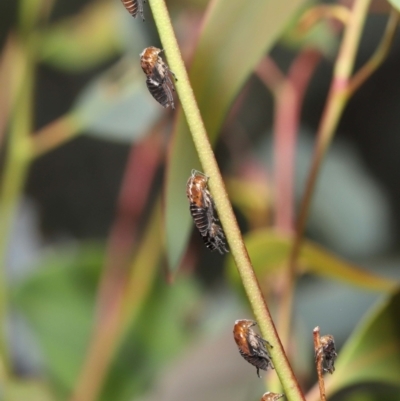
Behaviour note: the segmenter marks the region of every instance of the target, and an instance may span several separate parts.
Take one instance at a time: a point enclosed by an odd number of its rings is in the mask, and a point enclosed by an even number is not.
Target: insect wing
[[[173,93],[174,89],[173,84],[168,74],[172,73],[159,55],[163,50],[151,46],[144,49],[140,55],[140,60],[141,66],[146,76],[146,84],[150,93],[163,107],[170,107],[174,110]]]
[[[240,354],[244,359],[257,368],[257,374],[260,378],[259,369],[266,370],[270,368],[274,369],[271,358],[265,346],[268,342],[260,337],[255,331],[250,328],[257,323],[249,320],[239,320],[235,322],[234,331],[234,337],[239,349]]]
[[[337,356],[337,354],[335,346],[334,337],[331,335],[326,335],[322,337],[321,336],[320,341],[321,346],[317,353],[322,353],[323,357],[323,361],[325,362],[325,367],[323,368],[325,372],[329,372],[332,375],[335,370],[335,368],[334,363]]]
[[[212,251],[216,249],[218,250],[220,254],[228,253],[229,251],[226,247],[226,245],[224,241],[225,237],[224,233],[221,227],[215,223],[213,222],[212,221],[211,227],[208,232],[206,236],[202,237],[207,247]]]
[[[159,82],[150,77],[146,78],[146,84],[150,93],[158,103],[159,102],[163,107],[168,108],[171,104],[171,108],[174,109],[173,97],[171,92],[167,85]]]

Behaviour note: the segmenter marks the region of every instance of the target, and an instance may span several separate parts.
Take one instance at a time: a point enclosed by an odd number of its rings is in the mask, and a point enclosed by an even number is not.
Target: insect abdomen
[[[158,102],[164,107],[168,108],[170,104],[172,109],[175,109],[174,105],[173,98],[171,91],[167,83],[163,82],[159,83],[150,78],[146,78],[146,83],[150,93],[154,98]]]
[[[129,13],[130,13],[135,19],[138,14],[139,13],[144,21],[144,18],[142,0],[121,0],[124,6]]]
[[[195,224],[200,233],[203,237],[206,236],[209,229],[209,218],[205,209],[199,207],[192,203],[190,205],[190,211],[193,218]]]
[[[273,367],[270,360],[266,358],[258,356],[259,355],[253,355],[243,352],[240,348],[239,351],[242,357],[251,364],[259,369],[266,371],[267,371],[269,367],[273,368]]]

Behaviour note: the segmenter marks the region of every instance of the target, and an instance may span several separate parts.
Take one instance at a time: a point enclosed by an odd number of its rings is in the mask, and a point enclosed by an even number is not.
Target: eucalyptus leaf
[[[299,258],[299,264],[302,272],[309,272],[320,276],[332,278],[343,282],[363,288],[376,291],[392,291],[399,283],[374,274],[342,259],[309,240],[304,239]],[[244,239],[255,271],[259,278],[263,278],[272,272],[287,267],[289,255],[294,238],[290,235],[281,234],[269,229],[259,229],[251,232],[245,235]],[[226,266],[228,275],[233,282],[238,284],[240,280],[233,258],[229,255]]]
[[[395,8],[399,11],[400,11],[400,0],[388,0],[389,3]]]
[[[92,246],[88,246],[80,249],[69,248],[59,249],[54,253],[43,259],[40,267],[28,278],[13,289],[12,298],[13,304],[27,320],[33,331],[36,340],[44,356],[45,364],[50,375],[59,390],[69,392],[75,384],[82,365],[88,344],[94,313],[94,299],[103,255],[99,248]]]
[[[400,292],[397,292],[389,298],[378,304],[363,320],[340,352],[336,364],[336,372],[331,376],[325,378],[326,392],[328,397],[346,387],[364,382],[370,383],[377,382],[396,386],[400,392],[400,322],[398,313],[400,309]]]

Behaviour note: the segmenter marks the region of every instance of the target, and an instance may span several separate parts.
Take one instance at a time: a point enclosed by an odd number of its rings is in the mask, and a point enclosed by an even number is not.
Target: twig
[[[108,307],[107,313],[98,326],[97,331],[90,345],[87,358],[73,394],[70,401],[93,401],[97,399],[101,390],[109,366],[112,362],[115,352],[124,336],[128,327],[138,315],[150,290],[156,274],[158,265],[161,255],[162,243],[160,234],[161,216],[161,209],[160,202],[157,202],[153,209],[150,220],[147,225],[144,235],[129,269],[131,274],[125,281],[121,290],[113,301]]]
[[[265,59],[256,70],[258,75],[274,94],[275,102],[274,134],[275,158],[274,169],[276,192],[275,206],[276,210],[276,228],[290,233],[293,228],[293,211],[294,205],[293,192],[295,148],[300,116],[301,105],[312,74],[321,56],[317,51],[306,49],[298,55],[292,64],[286,78],[270,59]],[[295,269],[288,269],[283,290],[280,297],[279,318],[279,331],[281,340],[284,345],[288,345],[292,312],[292,303],[295,280]]]
[[[30,149],[26,144],[26,140],[31,132],[32,120],[32,113],[34,78],[34,73],[35,67],[31,50],[26,42],[19,42],[21,49],[22,61],[26,67],[21,73],[20,79],[21,83],[20,87],[15,99],[15,109],[12,114],[10,125],[10,130],[9,139],[7,145],[4,169],[0,190],[0,260],[3,265],[0,270],[0,328],[0,354],[3,359],[3,363],[6,371],[10,372],[12,364],[6,337],[6,323],[8,308],[8,287],[6,281],[5,269],[6,265],[5,260],[11,232],[11,228],[14,221],[18,206],[19,201],[28,171],[30,159]]]
[[[233,256],[250,303],[263,335],[272,343],[274,347],[271,352],[276,370],[287,396],[292,400],[305,400],[282,347],[269,311],[262,295],[261,290],[253,269],[225,188],[201,115],[194,96],[173,29],[166,5],[164,0],[150,0],[150,5],[157,28],[171,68],[179,78],[176,87],[198,155],[205,173],[212,178],[210,185],[219,214],[220,219],[227,237]]]
[[[31,156],[33,159],[37,158],[50,151],[57,148],[66,142],[74,138],[81,132],[82,126],[80,121],[72,114],[67,114],[53,121],[39,130],[28,138],[32,152]]]
[[[399,12],[395,8],[391,8],[384,35],[380,43],[374,53],[365,65],[356,73],[350,81],[347,90],[348,96],[352,96],[357,89],[373,74],[382,63],[387,56],[394,39],[398,25],[400,16]]]
[[[323,355],[320,351],[321,347],[320,340],[320,331],[319,326],[318,326],[314,328],[313,333],[314,344],[315,358],[316,367],[317,371],[318,379],[320,394],[321,401],[326,401],[325,386],[323,374],[323,370],[322,365]]]
[[[317,179],[321,164],[327,150],[332,140],[341,115],[348,100],[347,87],[353,67],[358,46],[361,36],[361,34],[368,11],[370,0],[356,0],[346,27],[341,47],[334,68],[334,75],[329,93],[327,102],[317,135],[317,141],[310,171],[306,185],[305,193],[302,200],[298,219],[296,227],[296,234],[289,258],[289,268],[293,273],[296,269],[296,263],[302,244],[304,232]]]

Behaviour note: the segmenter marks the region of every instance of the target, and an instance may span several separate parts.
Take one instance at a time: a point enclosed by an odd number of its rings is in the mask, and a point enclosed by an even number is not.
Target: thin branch
[[[322,364],[323,355],[320,351],[321,347],[320,340],[320,330],[318,326],[314,328],[313,333],[314,344],[315,358],[316,367],[317,371],[319,388],[320,392],[320,397],[321,401],[326,401],[325,387]]]
[[[155,205],[138,249],[129,268],[130,274],[122,284],[121,291],[115,293],[115,297],[108,306],[107,312],[96,328],[96,332],[92,339],[82,371],[70,401],[95,401],[98,397],[102,388],[109,367],[112,362],[116,350],[124,337],[127,328],[138,315],[142,307],[154,281],[161,256],[162,242],[160,232],[160,226],[162,221],[160,201],[158,201]]]
[[[12,363],[8,346],[6,328],[8,327],[7,323],[8,305],[8,287],[6,279],[6,263],[5,263],[12,225],[14,221],[23,188],[28,171],[30,159],[30,149],[26,144],[26,140],[31,132],[32,120],[32,113],[34,78],[35,65],[32,56],[32,52],[27,43],[20,41],[22,62],[25,68],[20,71],[21,75],[18,79],[21,83],[20,87],[15,99],[15,106],[11,116],[9,139],[7,145],[4,169],[0,189],[0,260],[2,264],[0,272],[0,354],[3,360],[4,367],[8,373],[12,370]]]
[[[335,4],[337,5],[320,5],[313,7],[309,10],[305,12],[297,24],[295,33],[300,35],[304,35],[311,29],[314,24],[318,22],[323,18],[335,19],[345,25],[349,22],[351,14],[349,8],[343,5]]]
[[[291,87],[290,92],[288,89],[283,90],[277,105],[279,110],[276,113],[276,122],[274,122],[276,131],[276,181],[281,198],[286,195],[289,199],[283,201],[283,205],[277,205],[277,208],[285,207],[287,209],[280,211],[281,218],[276,220],[281,222],[286,221],[286,232],[293,231],[294,187],[293,189],[295,164],[295,150],[301,112],[301,108],[307,87],[314,71],[321,57],[319,52],[312,50],[305,50],[296,57],[290,68],[286,79],[287,83],[284,88]],[[295,269],[287,269],[286,276],[282,292],[280,296],[279,317],[279,324],[278,326],[281,339],[285,347],[289,347],[290,331],[290,324],[292,317],[292,306],[296,276]],[[290,125],[285,120],[291,121]]]
[[[353,77],[350,81],[347,90],[348,96],[352,96],[357,89],[374,73],[386,58],[392,45],[398,25],[400,14],[395,8],[391,8],[385,31],[382,40],[372,56],[368,61]]]
[[[295,271],[296,262],[301,248],[305,227],[307,221],[315,186],[322,161],[333,137],[340,118],[348,100],[347,87],[351,73],[353,69],[355,58],[364,24],[367,16],[370,0],[356,0],[351,11],[351,16],[345,29],[344,35],[337,60],[334,69],[334,74],[325,109],[320,125],[317,136],[317,141],[310,171],[306,185],[305,193],[302,200],[296,230],[296,235],[289,259],[289,268],[293,271]]]
[[[178,80],[176,87],[199,158],[205,173],[212,178],[209,183],[219,212],[219,216],[224,229],[235,261],[251,306],[265,338],[269,340],[274,346],[271,352],[276,370],[286,394],[292,400],[305,400],[282,347],[269,311],[263,297],[246,249],[230,202],[226,192],[224,184],[195,99],[173,29],[165,2],[161,0],[149,0],[155,22],[171,69],[176,73]]]
[[[38,131],[28,138],[32,152],[32,158],[34,159],[57,148],[66,142],[77,136],[81,131],[82,126],[77,118],[72,114],[67,114],[53,121]]]
[[[260,62],[256,70],[257,75],[259,76],[274,95],[274,120],[273,124],[274,142],[274,180],[275,194],[274,198],[275,224],[276,228],[287,233],[291,233],[293,229],[293,219],[294,214],[293,207],[293,179],[296,137],[298,128],[298,115],[297,98],[295,89],[289,79],[286,78],[271,58],[267,57]]]

